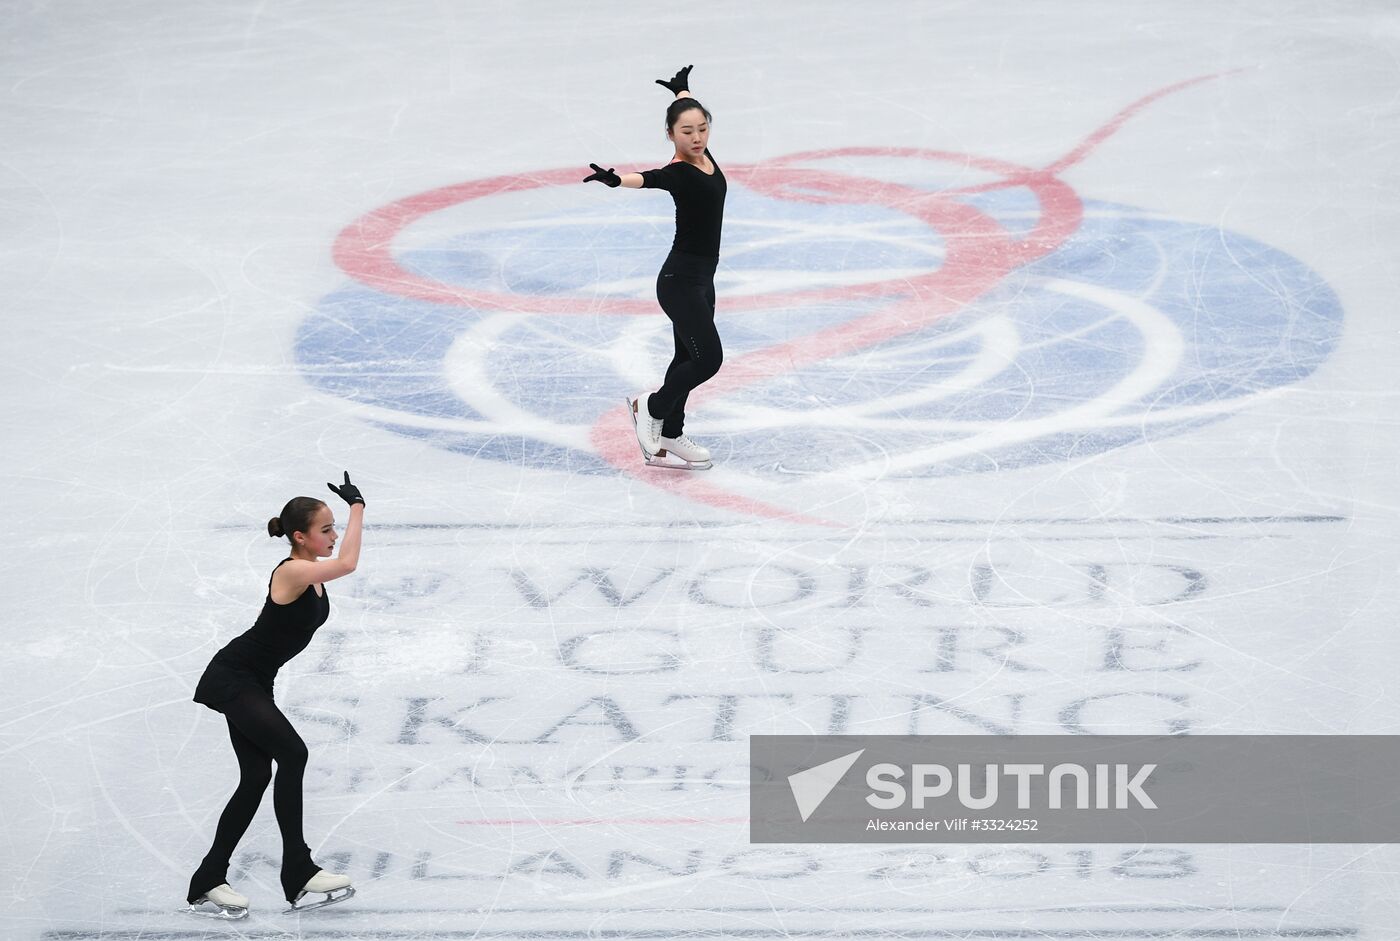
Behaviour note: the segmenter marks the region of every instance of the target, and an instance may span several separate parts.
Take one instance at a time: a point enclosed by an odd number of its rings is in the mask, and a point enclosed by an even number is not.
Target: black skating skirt
[[[225,705],[241,693],[251,690],[262,691],[271,698],[273,694],[272,683],[263,681],[250,671],[215,659],[208,664],[194,691],[193,701],[222,713]]]

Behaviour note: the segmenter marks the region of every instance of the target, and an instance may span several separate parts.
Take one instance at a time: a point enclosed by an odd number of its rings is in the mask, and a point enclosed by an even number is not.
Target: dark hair
[[[291,542],[293,533],[307,531],[315,515],[327,505],[322,501],[311,497],[300,496],[292,499],[284,507],[278,517],[271,518],[267,525],[269,536],[274,538],[284,536]]]
[[[681,114],[692,109],[701,110],[707,122],[712,120],[712,115],[699,101],[691,97],[675,99],[668,107],[666,113],[666,128],[669,135]]]

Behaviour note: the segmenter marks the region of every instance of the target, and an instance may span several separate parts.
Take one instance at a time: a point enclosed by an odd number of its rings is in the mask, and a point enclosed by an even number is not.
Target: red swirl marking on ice
[[[1235,69],[1195,77],[1166,86],[1140,98],[1123,109],[1101,127],[1090,134],[1075,148],[1059,160],[1051,164],[1041,172],[1052,174],[1059,174],[1080,162],[1109,137],[1115,133],[1129,120],[1156,101],[1182,90],[1220,78],[1241,73],[1245,69]]]
[[[945,241],[945,264],[927,275],[805,291],[725,297],[724,306],[735,310],[790,306],[864,297],[890,297],[888,305],[839,325],[730,360],[718,376],[692,394],[690,403],[699,405],[777,375],[911,333],[957,311],[997,285],[1010,271],[1057,250],[1079,229],[1083,206],[1077,194],[1057,176],[1081,161],[1137,113],[1167,95],[1231,72],[1188,79],[1153,92],[1128,105],[1063,157],[1044,168],[1031,168],[979,156],[910,148],[853,147],[793,154],[757,165],[726,168],[728,177],[770,197],[818,204],[851,203],[885,206],[923,221]],[[516,191],[578,183],[578,170],[560,169],[473,181],[414,195],[367,214],[339,233],[332,252],[338,265],[358,281],[383,292],[429,302],[525,313],[659,315],[652,301],[591,296],[555,297],[479,291],[421,276],[405,270],[393,255],[393,242],[403,230],[424,217],[463,202]],[[589,433],[599,456],[628,475],[691,500],[748,515],[824,525],[838,524],[730,492],[695,475],[654,470],[641,465],[626,410],[619,408],[602,414]],[[987,183],[935,192],[793,164],[860,155],[952,162],[995,174],[1000,178]],[[991,216],[959,200],[961,196],[1025,186],[1039,200],[1040,216],[1029,234],[1016,239]]]
[[[384,293],[440,304],[519,314],[615,314],[653,316],[659,314],[656,301],[594,295],[567,297],[479,290],[410,272],[393,255],[393,243],[407,227],[444,209],[477,199],[546,186],[573,185],[579,181],[576,169],[551,169],[527,175],[493,176],[406,197],[364,215],[339,232],[331,252],[337,266],[359,282]],[[795,202],[866,203],[884,183],[809,169],[779,168],[774,160],[774,167],[725,167],[727,178],[745,182],[755,179],[769,182],[778,198]],[[912,279],[892,279],[785,293],[725,295],[725,306],[744,309],[788,307],[859,297],[874,297],[915,292],[935,278],[934,273]],[[945,154],[950,159],[990,169],[1004,167],[999,161],[980,160],[961,154]],[[821,200],[781,189],[794,183],[828,191]],[[931,194],[908,189],[909,193],[930,198]],[[838,155],[854,151],[826,151],[826,155]]]

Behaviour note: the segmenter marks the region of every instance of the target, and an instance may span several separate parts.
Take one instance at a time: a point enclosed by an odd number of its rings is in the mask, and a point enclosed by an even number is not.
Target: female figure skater
[[[660,390],[629,400],[629,408],[644,458],[648,465],[684,469],[709,469],[711,453],[683,433],[684,409],[689,392],[714,376],[722,364],[722,346],[714,324],[715,302],[714,274],[717,266],[727,183],[707,147],[711,115],[688,91],[688,76],[692,67],[688,65],[669,80],[655,80],[677,96],[666,112],[667,135],[676,148],[673,159],[666,167],[618,176],[615,171],[590,164],[594,172],[583,181],[599,181],[611,187],[663,189],[670,193],[676,205],[676,231],[671,251],[657,278],[657,298],[673,325],[674,355]]]
[[[240,781],[218,822],[213,845],[191,879],[187,899],[192,913],[227,918],[245,918],[249,900],[229,887],[226,875],[233,851],[252,820],[277,763],[273,803],[283,843],[282,886],[293,911],[315,908],[348,898],[355,893],[347,876],[324,872],[313,862],[302,831],[302,778],[309,753],[303,741],[273,700],[273,680],[279,668],[308,645],[316,629],[328,619],[329,603],[324,583],[355,572],[360,552],[364,500],[346,472],[343,486],[327,485],[349,505],[349,518],[338,558],[330,559],[337,539],[332,511],[322,501],[307,497],[294,497],[268,525],[269,536],[288,538],[292,552],[273,569],[265,602],[253,627],[216,652],[197,685],[194,700],[224,714],[240,771]],[[326,893],[325,900],[298,907],[296,903],[307,893]]]

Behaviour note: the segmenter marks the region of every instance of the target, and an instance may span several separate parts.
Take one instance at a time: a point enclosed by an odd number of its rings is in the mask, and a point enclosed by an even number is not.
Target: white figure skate
[[[660,437],[660,448],[647,462],[650,466],[682,470],[707,470],[713,466],[710,451],[692,440],[685,433],[675,438]]]
[[[236,892],[227,884],[222,884],[211,889],[187,908],[187,912],[205,917],[233,920],[247,918],[249,899]]]
[[[351,884],[351,879],[346,875],[320,871],[308,881],[286,913],[309,911],[344,901],[354,896],[355,891]],[[326,895],[322,900],[300,904],[302,898],[312,893]]]

